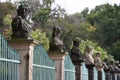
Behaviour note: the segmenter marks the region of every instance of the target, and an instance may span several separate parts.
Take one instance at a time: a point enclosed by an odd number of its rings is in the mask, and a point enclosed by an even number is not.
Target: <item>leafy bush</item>
[[[11,16],[10,14],[7,14],[4,18],[3,20],[4,26],[3,34],[6,39],[10,39],[12,34],[12,29],[11,25],[12,21]]]
[[[111,52],[115,59],[120,61],[120,41],[116,41],[118,42],[114,42],[112,45]]]
[[[36,30],[32,32],[32,38],[38,42],[38,43],[43,45],[43,46],[46,50],[47,52],[49,48],[49,40],[46,36],[46,33],[42,32],[42,30],[38,29],[36,29]]]
[[[100,54],[101,52],[101,58],[103,61],[106,56],[107,58],[107,51],[104,49],[100,47],[102,46],[97,45],[99,44],[89,40],[81,40],[81,42],[80,49],[83,54],[84,52],[84,50],[87,45],[93,46],[94,48],[94,52],[93,56],[95,56],[95,54],[99,52]]]

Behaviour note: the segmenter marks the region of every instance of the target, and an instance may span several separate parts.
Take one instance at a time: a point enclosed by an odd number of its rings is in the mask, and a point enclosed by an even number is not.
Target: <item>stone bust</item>
[[[85,64],[92,65],[94,65],[94,59],[92,55],[93,55],[93,52],[94,50],[92,46],[86,46],[85,51],[84,57],[83,58],[85,62]]]
[[[103,66],[102,60],[100,58],[100,53],[96,53],[96,55],[94,59],[96,69],[99,70],[101,70]]]
[[[115,61],[115,70],[116,72],[120,72],[119,63],[119,61]]]
[[[33,29],[33,21],[31,19],[31,14],[30,16],[31,13],[30,8],[28,4],[22,4],[18,7],[17,12],[17,13],[16,17],[13,18],[12,23],[12,33],[13,31],[12,37],[23,38],[29,38],[27,39],[31,38],[31,33]]]
[[[79,49],[79,48],[81,41],[78,37],[78,39],[73,40],[73,46],[70,52],[70,55],[71,59],[75,60],[73,59],[82,59],[82,54],[80,50]]]
[[[109,65],[109,61],[108,58],[105,58],[103,62],[103,68],[105,72],[109,70],[108,63]]]
[[[115,67],[114,60],[111,60],[109,64],[109,68],[110,72],[114,72],[115,71]]]
[[[59,38],[61,38],[62,31],[60,27],[55,27],[53,28],[52,37],[52,41],[50,43],[50,50],[54,50],[63,51],[63,41]]]

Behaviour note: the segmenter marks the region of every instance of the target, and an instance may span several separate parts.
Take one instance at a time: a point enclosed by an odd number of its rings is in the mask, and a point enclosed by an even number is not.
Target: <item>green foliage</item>
[[[8,14],[4,17],[3,23],[5,28],[4,27],[3,34],[6,39],[10,39],[12,34],[12,30],[11,25],[12,21],[11,16],[12,15]]]
[[[87,16],[89,11],[88,7],[86,7],[82,12],[81,10],[81,14],[85,17]]]
[[[99,52],[100,54],[101,52],[101,58],[103,61],[106,56],[107,58],[107,51],[99,46],[98,43],[92,42],[94,41],[86,40],[82,40],[81,42],[80,49],[83,54],[84,52],[85,47],[89,45],[94,47],[94,54],[92,55],[96,56],[94,55]]]
[[[65,10],[63,9],[58,5],[56,5],[56,7],[52,9],[51,7],[54,2],[53,0],[47,0],[47,2],[43,3],[43,4],[39,9],[33,16],[33,20],[34,20],[39,23],[39,25],[44,28],[48,27],[46,28],[56,26],[60,25],[61,20],[63,17],[65,13]]]
[[[32,12],[34,13],[33,16],[33,20],[34,20],[38,23],[39,23],[40,26],[45,27],[48,19],[49,19],[51,11],[52,11],[51,7],[53,2],[55,1],[52,0],[41,0],[41,3],[38,2],[34,4],[34,2],[32,6],[34,5],[34,8],[31,9],[33,9]]]
[[[119,60],[120,62],[120,41],[118,41],[112,44],[112,48],[111,52],[115,59]]]
[[[12,18],[11,20],[11,15],[9,14],[7,14],[4,18],[3,22],[5,26],[10,26],[11,28]]]
[[[112,55],[108,54],[107,58],[109,62],[111,61],[115,61],[114,57]]]
[[[12,20],[11,15],[14,13],[15,9],[14,5],[11,3],[0,3],[0,31],[4,36],[5,38],[10,39],[11,37],[12,32],[11,23]]]
[[[94,28],[95,26],[95,30],[91,36],[92,36],[92,40],[93,39],[99,43],[102,47],[106,48],[106,49],[109,53],[110,54],[114,55],[115,59],[119,59],[120,61],[120,58],[117,57],[120,56],[115,50],[116,50],[115,43],[119,43],[117,42],[120,41],[120,20],[119,22],[120,18],[120,4],[119,6],[115,4],[113,6],[109,4],[102,4],[104,5],[96,6],[95,10],[94,8],[87,17],[87,19]],[[113,50],[116,52],[111,51]],[[116,46],[118,46],[117,44]]]
[[[3,27],[4,25],[3,21],[5,16],[8,14],[13,14],[15,10],[15,6],[14,8],[13,4],[9,3],[0,3],[0,27]]]
[[[94,35],[94,39],[99,40],[98,42],[103,46],[106,47],[113,45],[111,43],[118,41],[120,38],[120,30],[119,26],[120,22],[119,23],[120,15],[120,7],[116,5],[113,6],[109,4],[103,4],[105,5],[98,6],[93,10],[92,10],[87,19],[88,19],[88,20],[91,24],[92,25],[96,28],[95,33],[97,35]]]
[[[63,36],[62,36],[65,46],[69,51],[70,47],[72,40],[73,40],[77,37],[80,37],[82,39],[91,39],[91,35],[90,37],[91,33],[96,29],[87,22],[86,21],[84,16],[80,13],[75,13],[77,14],[68,15],[70,16],[66,15],[62,21],[63,25],[62,24],[63,30]]]
[[[107,51],[99,46],[96,46],[95,49],[95,53],[96,53],[100,52],[101,54],[101,59],[104,60],[107,56]]]
[[[44,32],[48,32],[46,34],[41,31],[42,30],[37,30],[33,32],[33,38],[39,41],[39,43],[43,44],[47,51],[49,46],[49,42],[48,38],[44,38],[47,36],[50,40],[51,35],[52,27],[57,26],[63,27],[62,28],[63,32],[62,37],[64,44],[68,51],[70,48],[71,42],[77,37],[81,37],[79,38],[83,39],[80,48],[84,54],[84,49],[86,45],[90,45],[94,47],[95,49],[95,53],[98,52],[99,52],[103,55],[101,56],[102,60],[103,60],[106,55],[107,57],[107,52],[109,52],[109,54],[111,57],[111,59],[115,57],[115,59],[120,60],[119,56],[120,56],[119,52],[120,52],[120,30],[119,26],[120,28],[120,6],[116,5],[116,4],[113,6],[109,4],[105,4],[98,6],[94,7],[96,8],[90,11],[92,12],[88,13],[89,9],[87,8],[84,9],[81,13],[77,13],[69,15],[65,14],[65,10],[63,9],[59,6],[56,6],[53,10],[51,7],[54,2],[54,0],[42,0],[42,4],[41,2],[39,6],[36,2],[32,7],[35,8],[31,11],[33,11],[33,18],[35,21],[35,25],[37,22],[37,26],[40,26]],[[9,3],[0,3],[0,30],[3,30],[3,28],[6,27],[10,27],[11,21],[10,15],[14,13],[16,10],[13,4]],[[11,27],[6,29],[4,30],[5,32],[4,31],[5,36],[8,35],[11,35]],[[102,49],[105,48],[106,50]],[[91,40],[93,41],[88,41]],[[100,45],[97,44],[99,43]],[[8,37],[10,36],[6,36]],[[86,40],[87,39],[89,40]],[[86,41],[83,41],[84,40]],[[94,41],[96,42],[93,42]],[[112,55],[114,56],[111,56]]]
[[[32,36],[34,40],[35,40],[39,43],[43,45],[43,46],[46,50],[47,52],[49,48],[49,40],[46,36],[46,33],[42,32],[40,29],[36,29],[36,30],[32,32]]]
[[[40,25],[44,26],[47,21],[48,17],[49,19],[49,15],[51,11],[51,9],[49,8],[43,8],[41,9],[40,9],[38,13],[33,16],[33,19],[40,23]]]

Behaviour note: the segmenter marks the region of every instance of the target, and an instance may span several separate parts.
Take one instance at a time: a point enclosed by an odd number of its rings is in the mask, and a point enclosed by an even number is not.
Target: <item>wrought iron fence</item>
[[[33,80],[55,80],[55,62],[49,58],[43,47],[41,45],[37,45],[39,46],[36,46],[34,50],[33,61]]]
[[[82,72],[81,70],[82,80],[88,80],[88,70],[85,65],[85,63],[82,63],[82,70],[81,68]]]
[[[94,80],[98,80],[98,73],[95,67],[94,68]]]
[[[105,73],[103,69],[102,70],[102,80],[105,80]]]
[[[14,50],[10,47],[9,46],[7,42],[1,34],[0,35],[0,80],[19,80],[19,62],[20,64],[19,58],[19,54]]]
[[[64,80],[75,80],[75,67],[72,62],[70,56],[67,54],[65,58],[64,67],[64,73],[65,71],[64,77],[65,75]]]

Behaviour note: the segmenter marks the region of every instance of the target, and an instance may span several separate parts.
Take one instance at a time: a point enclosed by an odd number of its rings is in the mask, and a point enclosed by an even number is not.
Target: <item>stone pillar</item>
[[[86,64],[86,68],[88,69],[88,80],[94,80],[94,66],[96,65],[90,64]]]
[[[75,80],[81,80],[82,79],[81,76],[82,72],[81,74],[81,65],[83,61],[81,60],[72,60],[72,61],[75,66],[75,72],[76,70],[75,75]]]
[[[103,80],[102,75],[102,71],[100,70],[96,71],[98,72],[98,80]]]
[[[116,73],[116,80],[120,80],[120,70],[117,70]]]
[[[98,65],[96,66],[95,66],[97,70],[98,78],[98,80],[102,80],[103,79],[102,76],[102,66]]]
[[[19,73],[19,77],[20,79],[18,80],[32,80],[32,75],[33,65],[32,67],[33,61],[33,54],[34,48],[36,44],[34,44],[32,40],[12,40],[8,41],[8,42],[10,46],[11,47],[19,53],[20,57]]]
[[[117,80],[120,80],[120,72],[118,72],[117,75]]]
[[[105,80],[111,80],[110,71],[109,69],[104,69],[105,73]]]
[[[109,80],[115,80],[115,71],[111,71],[110,74],[111,79]]]
[[[64,65],[65,55],[66,53],[65,52],[55,51],[50,51],[48,55],[50,56],[48,57],[50,57],[55,61],[56,73],[55,72],[56,76],[55,74],[56,78],[55,80],[64,80]]]

